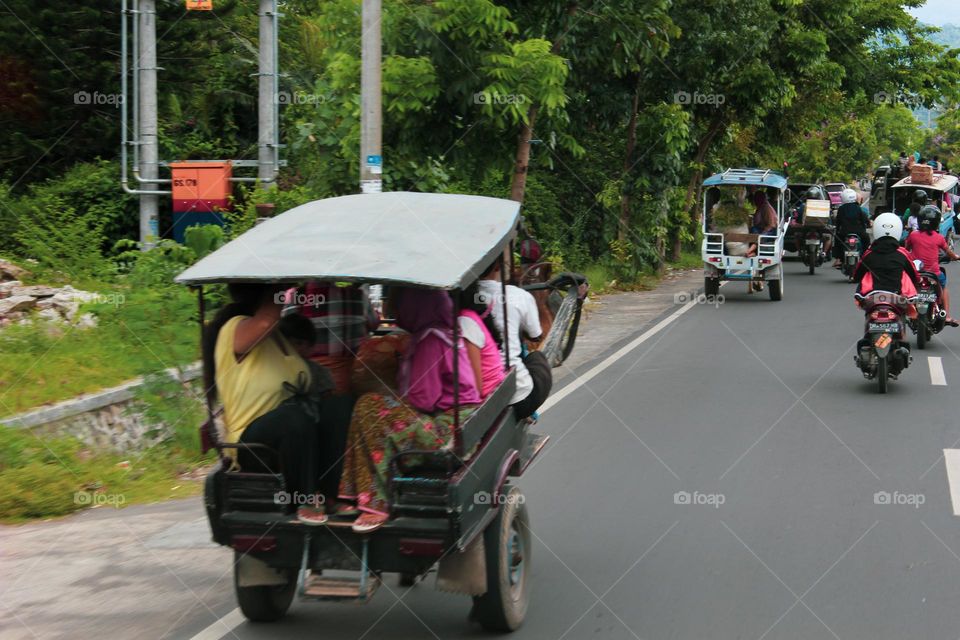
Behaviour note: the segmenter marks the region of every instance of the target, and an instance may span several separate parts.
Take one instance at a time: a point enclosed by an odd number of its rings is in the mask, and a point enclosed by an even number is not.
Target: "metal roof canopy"
[[[442,289],[462,288],[476,280],[512,239],[519,217],[519,202],[479,196],[401,192],[339,196],[307,203],[258,225],[196,263],[174,279],[177,283],[193,285],[234,282],[298,283],[313,279],[342,282],[396,283]]]
[[[953,188],[958,182],[958,177],[951,174],[934,173],[934,184],[928,184],[914,183],[909,176],[900,180],[890,188],[892,189],[909,188],[913,190],[924,190],[945,192]]]
[[[782,190],[787,187],[787,179],[782,175],[771,170],[746,168],[748,169],[728,169],[722,173],[714,175],[704,181],[702,185],[706,187],[715,186],[760,186],[776,188]]]

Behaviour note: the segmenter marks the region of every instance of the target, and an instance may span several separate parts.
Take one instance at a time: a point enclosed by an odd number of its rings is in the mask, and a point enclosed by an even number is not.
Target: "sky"
[[[946,24],[953,24],[960,25],[960,0],[927,0],[924,6],[914,9],[909,10],[910,13],[925,23],[939,26]]]

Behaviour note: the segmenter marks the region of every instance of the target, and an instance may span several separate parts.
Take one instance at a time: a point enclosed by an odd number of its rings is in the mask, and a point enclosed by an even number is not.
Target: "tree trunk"
[[[629,179],[632,174],[633,158],[636,148],[636,133],[640,92],[640,75],[637,73],[637,84],[632,102],[630,119],[628,125],[627,137],[624,158],[622,178],[624,185],[621,189],[621,208],[618,223],[618,239],[621,243],[628,240],[628,234],[630,230],[630,215],[631,197],[626,186]]]
[[[722,113],[718,113],[712,120],[708,129],[700,141],[694,159],[695,170],[688,185],[684,201],[684,210],[692,213],[691,218],[691,229],[694,234],[700,223],[699,209],[692,211],[699,199],[699,194],[703,173],[702,165],[715,139],[723,130],[723,124],[724,118]],[[674,229],[671,233],[672,244],[670,261],[677,261],[681,258],[682,248],[681,234],[678,229]]]
[[[515,159],[515,165],[511,188],[511,199],[518,202],[523,203],[530,159],[530,141],[533,137],[534,127],[537,114],[537,106],[532,106],[529,110],[527,123],[522,124],[518,136],[518,141]]]
[[[530,152],[530,141],[533,137],[538,108],[534,105],[528,110],[528,123],[521,125],[515,158],[515,165],[511,188],[511,199],[518,202],[523,203],[529,166]],[[551,48],[552,54],[559,54],[560,49],[569,28],[555,39]],[[568,20],[573,18],[579,10],[579,2],[571,1],[568,5],[566,11]]]

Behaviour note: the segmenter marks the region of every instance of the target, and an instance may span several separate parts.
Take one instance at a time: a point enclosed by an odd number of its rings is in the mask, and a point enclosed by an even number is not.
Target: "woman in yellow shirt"
[[[233,302],[223,307],[205,329],[203,351],[207,389],[212,398],[219,398],[224,408],[225,442],[264,444],[279,453],[290,502],[297,505],[297,518],[308,524],[322,524],[327,520],[318,491],[319,462],[319,433],[317,417],[293,396],[296,389],[306,389],[310,382],[310,372],[306,362],[278,329],[281,315],[283,288],[258,284],[230,284],[228,288]],[[249,468],[262,465],[254,450],[239,450],[238,461],[241,466]]]

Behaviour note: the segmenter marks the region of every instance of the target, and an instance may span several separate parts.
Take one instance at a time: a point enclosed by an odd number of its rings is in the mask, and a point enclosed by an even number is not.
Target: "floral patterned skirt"
[[[398,453],[409,450],[439,450],[452,445],[454,419],[452,410],[433,416],[417,412],[396,398],[368,392],[360,397],[355,406],[349,429],[339,492],[339,499],[355,503],[360,510],[381,515],[388,515],[386,486],[389,461]],[[473,410],[462,406],[460,413],[462,422]]]

